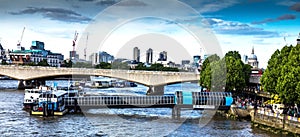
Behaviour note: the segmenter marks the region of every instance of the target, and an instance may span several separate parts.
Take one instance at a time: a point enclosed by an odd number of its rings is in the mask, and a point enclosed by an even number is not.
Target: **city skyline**
[[[180,20],[160,20],[147,18],[135,21],[130,24],[125,24],[117,30],[111,35],[113,40],[108,39],[106,44],[99,49],[111,53],[116,57],[124,57],[118,55],[118,50],[132,39],[146,32],[167,35],[182,45],[190,55],[195,55],[200,54],[199,47],[183,30],[177,27],[181,24],[193,26],[199,26],[203,25],[202,20],[198,20],[195,16],[200,17],[205,20],[210,26],[219,44],[224,55],[227,51],[237,50],[242,55],[250,55],[252,47],[255,47],[255,52],[259,61],[259,67],[266,68],[268,60],[276,49],[280,49],[287,44],[295,45],[300,29],[299,23],[300,3],[295,0],[274,1],[268,0],[250,0],[240,1],[236,0],[222,1],[217,2],[205,0],[182,0],[182,5],[186,4],[197,11],[198,15],[194,14],[192,15],[182,14]],[[172,1],[167,0],[161,1],[146,1],[136,0],[126,1],[118,5],[119,0],[107,0],[103,1],[93,0],[85,0],[73,1],[65,0],[39,1],[31,0],[25,1],[3,0],[0,6],[0,12],[1,18],[0,26],[1,30],[0,35],[1,43],[5,49],[16,49],[22,33],[23,27],[25,27],[24,36],[21,44],[28,50],[32,41],[36,40],[45,42],[45,44],[52,52],[61,52],[66,58],[72,49],[72,42],[75,30],[79,32],[77,46],[88,44],[87,51],[91,53],[91,45],[98,45],[101,43],[93,41],[97,39],[94,32],[89,32],[89,41],[86,43],[86,34],[85,29],[95,20],[97,15],[102,12],[107,8],[115,4],[119,7],[120,11],[125,13],[129,12],[121,9],[131,8],[135,11],[141,12],[152,4],[166,5]],[[109,18],[104,18],[104,28],[112,22],[118,21],[119,17],[112,16]],[[171,16],[176,13],[170,14],[168,6],[163,6],[162,14],[167,14]],[[83,50],[78,47],[80,58],[84,58]],[[167,50],[169,55],[175,58],[175,54],[169,53],[169,48]],[[131,54],[126,58],[133,58]],[[207,48],[203,47],[204,52]],[[169,45],[165,43],[161,45]],[[181,58],[183,60],[188,58]]]

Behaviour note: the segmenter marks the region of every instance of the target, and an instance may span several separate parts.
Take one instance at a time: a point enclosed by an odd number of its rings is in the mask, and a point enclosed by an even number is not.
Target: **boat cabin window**
[[[57,98],[57,96],[53,94],[42,94],[38,97],[41,98]]]

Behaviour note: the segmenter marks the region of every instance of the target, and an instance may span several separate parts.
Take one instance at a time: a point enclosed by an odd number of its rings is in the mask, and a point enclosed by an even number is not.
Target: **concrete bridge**
[[[29,81],[40,79],[44,80],[50,77],[57,77],[69,75],[70,76],[84,75],[97,76],[102,76],[121,79],[137,83],[142,84],[149,87],[148,94],[156,94],[160,95],[163,94],[164,85],[183,82],[192,82],[200,80],[200,75],[195,73],[189,72],[176,72],[154,71],[148,71],[128,70],[106,69],[98,69],[76,68],[59,68],[51,67],[29,66],[16,66],[0,65],[0,75],[2,75],[10,77],[20,81],[18,86],[24,86]]]

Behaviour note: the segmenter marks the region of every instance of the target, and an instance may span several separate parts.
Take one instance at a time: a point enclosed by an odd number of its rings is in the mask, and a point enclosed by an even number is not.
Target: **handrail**
[[[285,120],[288,120],[300,123],[300,117],[295,117],[282,114],[269,112],[260,110],[258,110],[257,109],[256,114],[260,114],[266,116],[273,117],[278,119],[283,120],[283,119],[285,115]]]

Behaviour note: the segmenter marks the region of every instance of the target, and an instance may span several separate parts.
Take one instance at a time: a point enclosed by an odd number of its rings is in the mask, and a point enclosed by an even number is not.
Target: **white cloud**
[[[201,13],[205,13],[219,11],[221,10],[229,7],[239,3],[241,1],[235,0],[219,0],[215,1],[207,0],[180,0],[183,2],[191,6],[199,12]]]

